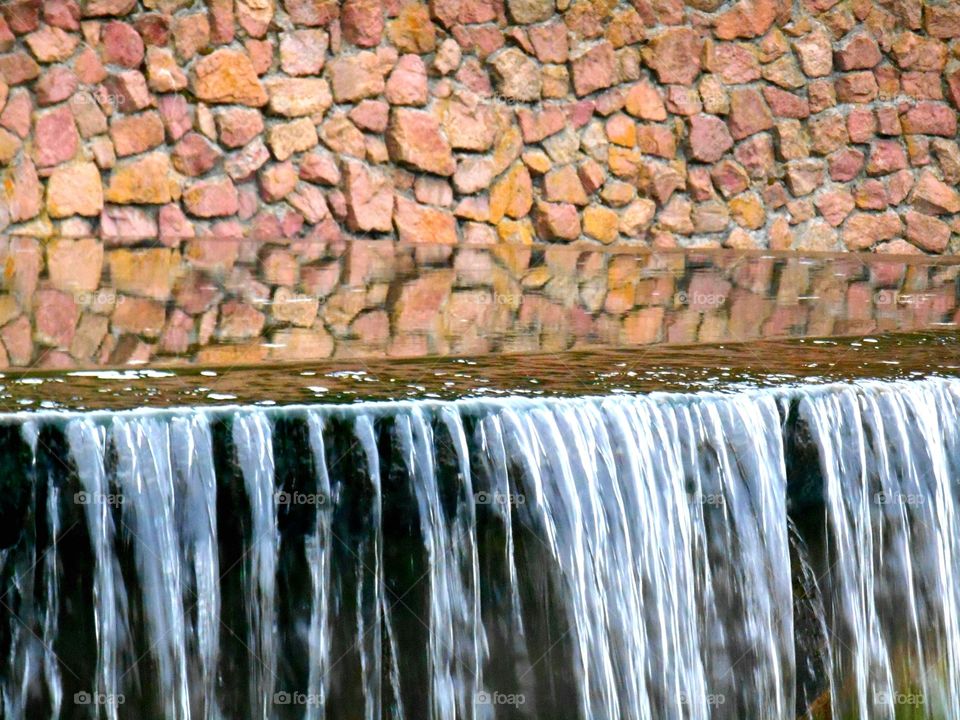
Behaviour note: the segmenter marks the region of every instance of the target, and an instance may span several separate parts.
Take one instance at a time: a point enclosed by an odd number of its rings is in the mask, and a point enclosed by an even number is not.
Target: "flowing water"
[[[3,718],[411,720],[497,719],[598,720],[738,719],[849,718],[960,718],[960,381],[934,378],[705,393],[362,403],[349,406],[242,407],[10,415],[0,426],[0,685]]]

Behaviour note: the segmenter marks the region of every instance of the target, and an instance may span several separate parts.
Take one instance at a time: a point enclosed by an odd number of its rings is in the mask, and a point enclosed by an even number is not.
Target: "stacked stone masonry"
[[[356,235],[440,244],[587,240],[598,244],[944,253],[960,249],[960,151],[956,139],[960,81],[960,3],[950,0],[384,0],[4,0],[0,5],[0,232],[36,238],[98,236],[110,247],[158,238],[172,246],[196,237],[310,240],[321,244]]]

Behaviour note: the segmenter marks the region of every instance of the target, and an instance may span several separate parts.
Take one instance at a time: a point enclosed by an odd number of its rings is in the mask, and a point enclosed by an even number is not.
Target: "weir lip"
[[[443,399],[517,396],[574,396],[642,392],[736,391],[751,388],[850,381],[862,378],[887,379],[912,379],[960,374],[960,333],[953,331],[815,339],[794,339],[688,346],[662,346],[536,354],[501,354],[461,358],[445,357],[404,360],[329,360],[306,365],[227,369],[198,368],[20,372],[0,373],[0,413],[52,411],[239,405],[348,404],[381,400]]]

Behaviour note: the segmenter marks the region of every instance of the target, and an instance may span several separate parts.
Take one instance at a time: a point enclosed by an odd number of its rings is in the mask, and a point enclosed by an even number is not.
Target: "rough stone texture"
[[[117,246],[157,240],[175,248],[200,238],[234,242],[233,265],[257,254],[240,240],[281,241],[306,265],[346,239],[370,234],[384,241],[422,240],[435,231],[444,243],[487,240],[699,247],[789,247],[824,250],[915,250],[936,254],[960,251],[960,153],[956,141],[960,88],[960,10],[939,1],[720,0],[392,0],[214,0],[196,5],[180,0],[30,1],[30,13],[5,13],[0,32],[0,233],[36,239],[89,236]],[[167,320],[170,348],[201,336],[182,319]],[[381,315],[365,315],[360,327],[378,327]],[[347,299],[328,312],[347,314]],[[349,332],[352,315],[333,334]]]

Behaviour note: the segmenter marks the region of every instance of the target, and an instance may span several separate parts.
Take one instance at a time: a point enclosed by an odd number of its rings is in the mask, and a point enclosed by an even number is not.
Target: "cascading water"
[[[332,720],[546,718],[552,720],[788,719],[800,717],[881,718],[960,716],[960,437],[960,381],[926,380],[692,395],[619,396],[565,399],[382,403],[321,407],[208,409],[10,416],[0,426],[3,500],[0,533],[0,686],[3,718]]]

